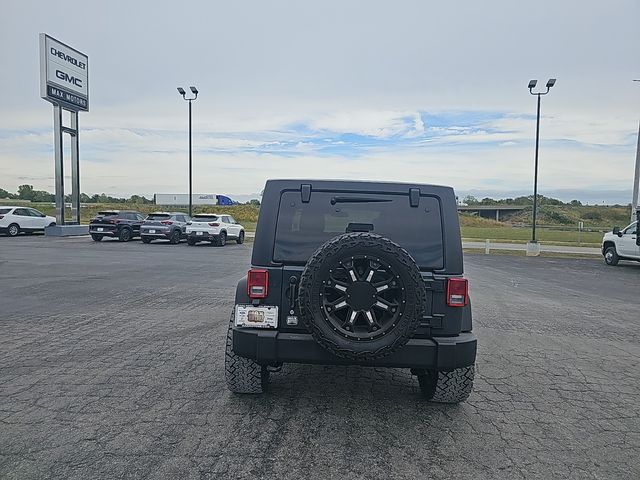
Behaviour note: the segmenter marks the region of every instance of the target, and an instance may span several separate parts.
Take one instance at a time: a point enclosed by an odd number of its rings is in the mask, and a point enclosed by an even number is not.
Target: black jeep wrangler
[[[253,250],[251,270],[238,284],[226,345],[225,371],[228,388],[235,393],[261,393],[267,388],[270,373],[286,363],[343,364],[382,367],[409,368],[418,378],[421,391],[431,401],[454,403],[465,400],[472,391],[477,340],[473,333],[467,280],[463,278],[463,257],[455,195],[452,188],[432,185],[344,181],[292,180],[269,180],[265,187]]]

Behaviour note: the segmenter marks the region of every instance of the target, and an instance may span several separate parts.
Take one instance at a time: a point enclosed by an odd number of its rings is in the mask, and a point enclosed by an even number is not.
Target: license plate
[[[103,230],[103,228],[100,228],[100,227],[96,229],[98,232],[102,232]]]
[[[255,307],[251,305],[236,305],[235,314],[235,325],[241,327],[266,328],[277,328],[278,316],[278,306],[261,306]]]
[[[196,235],[200,236],[203,235],[203,232],[199,231],[195,233],[197,234]]]
[[[151,234],[155,234],[156,232],[156,230],[149,230],[150,235]]]

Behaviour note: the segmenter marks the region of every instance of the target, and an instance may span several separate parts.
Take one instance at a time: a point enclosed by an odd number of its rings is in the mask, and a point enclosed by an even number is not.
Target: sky
[[[267,178],[324,178],[386,180],[452,185],[459,195],[503,197],[532,194],[536,101],[526,88],[530,79],[558,78],[541,105],[539,190],[541,194],[592,203],[630,203],[640,110],[640,63],[640,4],[637,0],[471,1],[233,1],[175,2],[114,0],[107,2],[4,0],[0,24],[0,178],[0,187],[14,192],[24,182],[47,191],[54,191],[53,122],[52,105],[39,97],[39,33],[46,33],[89,55],[90,112],[80,114],[81,191],[117,195],[187,192],[188,184],[188,107],[175,88],[195,85],[201,93],[193,105],[193,149],[194,193],[224,193],[243,200],[259,195]]]

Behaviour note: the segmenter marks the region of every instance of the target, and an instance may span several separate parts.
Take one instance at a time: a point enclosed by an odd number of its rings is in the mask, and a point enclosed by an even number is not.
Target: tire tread
[[[427,399],[433,402],[442,403],[458,403],[466,400],[469,396],[473,388],[475,373],[475,365],[459,368],[449,371],[443,371],[433,372],[430,374],[422,375],[418,378],[421,390]]]
[[[236,355],[233,351],[232,323],[230,323],[228,329],[226,341],[225,358],[225,378],[228,389],[232,392],[242,394],[259,394],[264,392],[268,383],[268,373],[266,369],[254,361],[250,359]]]

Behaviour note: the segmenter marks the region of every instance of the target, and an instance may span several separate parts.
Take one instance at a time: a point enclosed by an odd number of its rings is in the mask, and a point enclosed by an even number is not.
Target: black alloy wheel
[[[337,356],[354,360],[372,360],[390,354],[405,345],[416,329],[421,318],[431,312],[420,271],[413,258],[400,246],[387,238],[372,233],[354,232],[337,236],[323,244],[309,259],[300,278],[298,299],[301,319],[320,345]]]
[[[131,239],[132,235],[132,233],[130,229],[125,227],[121,229],[119,233],[119,237],[118,237],[121,242],[127,242]]]
[[[214,239],[213,244],[218,247],[222,247],[226,245],[226,232],[222,232]]]
[[[329,271],[329,279],[323,283],[322,296],[323,307],[326,317],[337,332],[353,340],[360,341],[372,340],[385,334],[396,325],[400,312],[399,308],[405,301],[405,288],[397,272],[389,265],[383,263],[378,259],[365,256],[356,256],[339,259]]]

